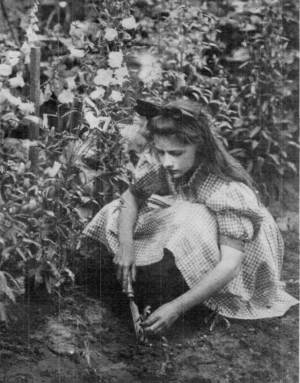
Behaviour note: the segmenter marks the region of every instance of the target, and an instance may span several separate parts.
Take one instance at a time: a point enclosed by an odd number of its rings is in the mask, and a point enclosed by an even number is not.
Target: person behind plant
[[[227,152],[213,132],[211,119],[208,113],[198,104],[188,100],[180,99],[161,106],[141,100],[137,101],[136,111],[147,119],[146,131],[149,151],[138,163],[134,179],[128,190],[118,199],[105,206],[86,227],[84,234],[101,242],[114,254],[113,260],[117,267],[117,275],[126,293],[129,280],[136,281],[136,269],[159,264],[166,253],[172,254],[177,269],[187,285],[188,289],[159,306],[142,324],[146,332],[155,334],[164,331],[181,315],[197,305],[202,304],[228,318],[253,319],[281,316],[298,301],[284,291],[280,278],[284,248],[282,238],[273,218],[260,201],[251,178],[239,163]]]

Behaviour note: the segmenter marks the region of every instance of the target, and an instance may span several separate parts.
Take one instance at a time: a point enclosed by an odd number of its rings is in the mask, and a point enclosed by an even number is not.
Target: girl
[[[158,333],[164,331],[182,314],[201,303],[225,317],[251,319],[281,316],[298,301],[284,291],[280,278],[283,255],[283,242],[279,231],[272,217],[259,200],[250,177],[242,167],[223,147],[213,133],[209,116],[198,104],[185,100],[176,100],[162,107],[145,101],[137,101],[136,111],[147,119],[149,151],[139,162],[133,183],[121,198],[107,205],[98,213],[85,229],[85,235],[100,241],[114,254],[113,260],[117,267],[117,275],[126,293],[130,280],[136,281],[136,268],[140,269],[155,264],[162,268],[164,255],[172,254],[177,270],[188,288],[157,308],[142,324],[147,333]]]

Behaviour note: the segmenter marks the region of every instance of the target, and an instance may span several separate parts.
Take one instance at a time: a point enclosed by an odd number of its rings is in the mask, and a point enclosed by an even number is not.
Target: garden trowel
[[[138,307],[134,300],[134,293],[131,280],[129,277],[128,282],[127,294],[129,301],[130,309],[134,327],[135,332],[137,340],[141,340],[142,337],[143,339],[143,330],[140,324],[141,322],[141,318]]]

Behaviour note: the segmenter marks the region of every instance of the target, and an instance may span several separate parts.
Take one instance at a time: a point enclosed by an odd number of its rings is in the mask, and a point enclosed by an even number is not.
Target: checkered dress
[[[220,314],[230,318],[252,319],[281,316],[298,301],[284,291],[280,278],[284,248],[282,238],[276,224],[268,211],[258,201],[252,190],[241,182],[227,182],[215,175],[207,174],[199,167],[191,176],[174,181],[170,177],[158,163],[153,162],[151,157],[144,156],[137,167],[134,181],[131,186],[131,191],[141,203],[134,233],[134,248],[137,266],[147,265],[160,261],[164,254],[163,250],[168,249],[174,255],[176,265],[190,288],[197,285],[206,273],[213,269],[220,260],[220,244],[242,249],[245,254],[239,274],[223,289],[203,303]],[[118,217],[122,205],[120,200],[115,200],[103,208],[85,228],[84,234],[103,243],[114,254],[119,250],[118,234]]]

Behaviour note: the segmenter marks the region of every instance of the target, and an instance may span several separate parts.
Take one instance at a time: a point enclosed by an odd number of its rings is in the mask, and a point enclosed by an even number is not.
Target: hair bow
[[[136,102],[135,111],[142,116],[147,117],[145,118],[150,119],[159,115],[167,116],[177,120],[181,120],[184,116],[194,118],[193,114],[183,109],[170,105],[162,106],[146,101],[138,99]]]

